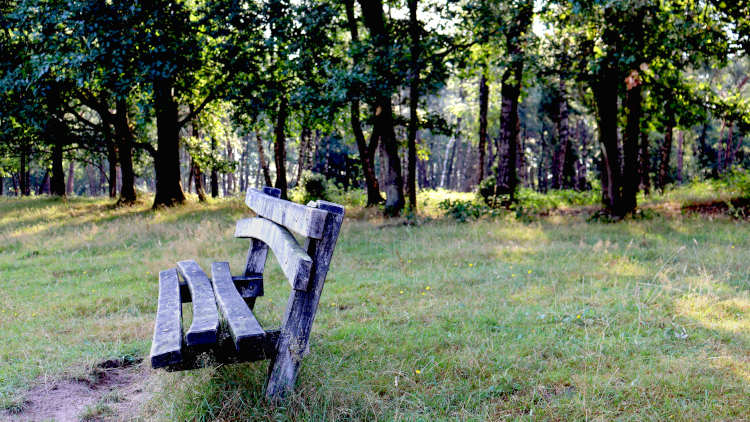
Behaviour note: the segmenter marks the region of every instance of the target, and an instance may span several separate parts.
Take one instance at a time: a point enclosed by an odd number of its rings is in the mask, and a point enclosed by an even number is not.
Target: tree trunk
[[[639,187],[646,195],[650,194],[651,183],[650,176],[650,164],[649,141],[647,131],[642,131],[640,135],[639,169],[640,182]]]
[[[43,178],[39,185],[37,189],[37,195],[46,194],[50,195],[50,175],[49,170],[46,170],[44,174]]]
[[[52,195],[64,197],[66,194],[63,163],[63,147],[62,140],[56,139],[52,149],[52,176],[50,184],[50,192]]]
[[[499,157],[496,178],[496,186],[499,194],[509,194],[509,203],[515,201],[515,195],[518,183],[517,170],[517,163],[519,128],[518,103],[523,77],[523,62],[522,39],[530,27],[533,15],[533,0],[525,0],[515,10],[515,15],[511,27],[507,30],[506,39],[506,48],[509,56],[513,58],[506,68],[502,76],[501,99],[501,127],[499,141],[504,154],[500,154],[501,148],[498,148]]]
[[[286,96],[282,96],[278,108],[276,118],[274,148],[274,157],[276,169],[276,176],[275,187],[281,190],[281,199],[288,199],[287,192],[288,187],[286,175],[286,153],[285,144],[286,140],[285,135],[286,122],[288,117],[288,104]]]
[[[663,192],[667,182],[669,168],[669,164],[672,146],[674,124],[670,116],[670,121],[668,122],[664,136],[664,141],[660,150],[660,158],[658,180],[658,188]]]
[[[604,65],[594,85],[594,95],[597,108],[597,120],[599,132],[599,138],[602,148],[602,169],[601,173],[602,183],[602,203],[606,211],[614,216],[622,215],[621,206],[621,192],[622,178],[620,149],[618,143],[618,100],[617,89],[619,81],[614,70]]]
[[[308,153],[309,143],[310,145],[310,139],[312,135],[308,125],[305,123],[301,130],[300,135],[300,145],[298,155],[297,170],[294,185],[298,186],[303,172],[306,168],[306,157]]]
[[[488,116],[488,109],[489,89],[486,76],[486,68],[480,77],[479,88],[479,138],[478,142],[479,158],[477,180],[477,185],[484,179],[485,163],[485,152],[487,144]]]
[[[415,213],[417,210],[417,199],[416,170],[417,154],[416,141],[419,122],[417,112],[420,94],[420,56],[421,52],[420,41],[420,30],[417,18],[417,0],[408,0],[409,16],[410,48],[410,72],[409,105],[410,109],[407,139],[408,151],[407,172],[408,176],[407,181],[407,188],[410,212]]]
[[[626,95],[626,100],[628,111],[623,149],[622,203],[619,215],[617,216],[623,217],[627,214],[634,212],[637,206],[637,195],[640,182],[639,171],[639,142],[642,131],[641,127],[642,109],[642,86],[636,72],[636,76],[632,77],[633,81],[629,86]]]
[[[217,170],[216,165],[212,165],[211,168],[210,180],[211,190],[211,195],[213,199],[219,196],[218,174]],[[215,158],[216,152],[216,140],[213,136],[211,139],[211,156]]]
[[[68,172],[66,191],[66,195],[70,196],[74,194],[74,162],[72,159],[69,161]]]
[[[520,93],[523,64],[521,60],[517,60],[509,65],[502,76],[501,99],[501,127],[499,140],[500,144],[498,170],[496,176],[496,184],[499,194],[506,194],[510,196],[510,202],[514,201],[516,188],[518,184],[517,169],[518,120],[518,101]]]
[[[26,145],[22,149],[20,156],[19,183],[22,196],[31,196],[30,177],[30,170],[29,155]]]
[[[132,158],[133,152],[133,143],[134,135],[129,121],[128,112],[128,106],[126,100],[118,98],[116,106],[114,126],[115,138],[117,145],[121,174],[120,197],[117,204],[132,204],[136,202],[137,196],[135,189],[135,177]]]
[[[269,167],[265,157],[262,138],[258,132],[256,132],[256,141],[258,149],[259,159],[259,165],[262,170],[265,186],[271,187],[272,184]]]
[[[396,88],[392,86],[393,75],[390,70],[392,51],[390,36],[386,28],[381,0],[358,0],[362,9],[364,21],[374,41],[375,50],[374,67],[379,69],[378,85],[383,87],[377,90],[377,97],[375,101],[375,115],[373,121],[373,129],[377,135],[386,155],[385,178],[385,187],[386,195],[385,214],[390,217],[399,215],[404,206],[403,182],[400,159],[398,153],[398,143],[395,136],[391,98],[391,92]]]
[[[193,161],[191,167],[192,173],[192,177],[194,181],[195,185],[195,189],[198,196],[199,202],[205,202],[207,198],[206,195],[203,183],[203,175],[199,165],[197,162]]]
[[[227,187],[226,192],[230,195],[234,195],[236,188],[236,180],[234,171],[230,171],[232,172],[227,173]],[[234,151],[230,141],[227,138],[226,147],[227,162],[234,163]]]
[[[682,131],[677,131],[677,138],[678,141],[677,146],[677,171],[676,175],[678,184],[682,184],[683,180],[683,149],[684,137]]]
[[[569,121],[569,116],[565,85],[564,81],[561,77],[559,84],[559,98],[556,123],[558,139],[558,147],[554,180],[555,178],[555,188],[561,189],[570,187],[570,181],[565,179],[566,168],[569,164],[570,152]]]
[[[106,148],[107,150],[108,172],[108,194],[110,198],[116,197],[117,189],[117,172],[116,168],[118,159],[117,158],[117,149],[114,140],[109,137],[106,142],[107,142]]]
[[[154,83],[154,101],[157,129],[157,150],[154,165],[155,169],[156,191],[153,208],[161,206],[174,206],[185,202],[185,198],[181,183],[179,147],[178,107],[172,95],[172,82],[167,80],[159,80]]]
[[[444,160],[440,183],[440,187],[447,189],[450,189],[451,176],[453,169],[453,164],[456,146],[456,140],[457,136],[453,134],[450,139],[446,147]],[[460,126],[461,120],[459,116],[457,126]]]
[[[357,146],[364,175],[367,194],[367,206],[369,207],[385,202],[380,193],[380,189],[374,165],[375,151],[377,150],[378,138],[377,134],[373,131],[369,145],[366,141],[361,127],[360,116],[359,88],[355,84],[351,89],[350,116],[351,125]],[[354,0],[345,0],[345,4],[347,17],[352,43],[355,44],[359,42],[357,22],[354,15]],[[355,57],[355,61],[361,58]]]

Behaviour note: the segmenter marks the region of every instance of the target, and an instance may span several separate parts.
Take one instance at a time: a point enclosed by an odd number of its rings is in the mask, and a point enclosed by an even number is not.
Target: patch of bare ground
[[[688,204],[682,207],[682,211],[688,213],[697,213],[710,216],[717,215],[729,215],[736,218],[750,219],[750,198],[735,198],[728,201],[713,201],[699,202]]]
[[[145,388],[148,370],[141,360],[123,359],[109,359],[98,364],[84,376],[71,377],[47,383],[42,383],[29,390],[16,406],[0,411],[0,421],[28,422],[45,421],[70,422],[87,421],[122,421],[135,419],[141,403],[147,400],[149,393]]]

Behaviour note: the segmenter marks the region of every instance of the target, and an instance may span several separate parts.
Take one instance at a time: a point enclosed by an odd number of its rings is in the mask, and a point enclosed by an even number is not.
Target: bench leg
[[[274,400],[282,398],[286,393],[294,388],[301,360],[307,352],[310,333],[328,270],[343,218],[343,207],[330,208],[325,223],[321,240],[308,239],[305,249],[314,262],[307,291],[292,290],[282,324],[280,336],[277,345],[276,357],[271,361],[266,389],[266,397]]]

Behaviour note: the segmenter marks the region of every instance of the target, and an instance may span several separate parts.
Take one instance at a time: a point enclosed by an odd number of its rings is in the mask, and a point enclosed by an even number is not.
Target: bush
[[[736,193],[737,196],[743,198],[750,198],[750,172],[743,168],[735,167],[722,178],[721,183],[728,190]]]
[[[473,201],[467,201],[458,199],[454,200],[447,199],[442,201],[438,204],[439,208],[459,222],[465,222],[469,220],[475,220],[485,216],[495,216],[499,215],[500,211],[489,207],[485,205],[477,203]]]
[[[332,191],[336,187],[326,179],[322,174],[305,171],[301,177],[298,185],[293,189],[292,196],[293,200],[305,204],[319,199],[330,200]]]

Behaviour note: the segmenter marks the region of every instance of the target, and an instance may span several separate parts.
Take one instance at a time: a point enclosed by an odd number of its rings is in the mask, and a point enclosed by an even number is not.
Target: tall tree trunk
[[[640,132],[639,173],[639,178],[640,180],[639,189],[643,191],[646,195],[650,194],[651,185],[650,174],[651,162],[650,164],[649,141],[648,134],[645,130]]]
[[[622,180],[621,161],[617,127],[618,121],[618,100],[617,89],[619,81],[614,70],[604,65],[594,86],[594,95],[597,108],[597,114],[599,138],[602,148],[602,169],[601,173],[602,181],[602,202],[606,211],[613,215],[621,215],[621,192]]]
[[[96,176],[96,170],[92,165],[88,164],[86,168],[86,172],[89,186],[89,196],[97,196],[100,194],[99,190],[99,186],[97,182]]]
[[[216,165],[211,166],[210,180],[211,194],[212,198],[215,198],[219,196],[219,188],[218,173]],[[211,156],[215,158],[217,146],[216,143],[217,143],[216,139],[212,135],[211,140]]]
[[[678,139],[677,148],[677,180],[678,184],[682,184],[683,180],[683,151],[684,137],[683,131],[678,130],[677,135],[677,141]]]
[[[236,180],[234,171],[227,173],[227,192],[229,195],[233,195],[236,189]],[[234,162],[234,150],[228,138],[226,144],[226,149],[227,161],[231,163]]]
[[[569,184],[565,180],[565,171],[570,157],[569,116],[565,85],[565,81],[561,78],[559,82],[559,98],[557,118],[556,124],[557,128],[558,139],[557,168],[555,168],[555,188],[570,188]]]
[[[256,141],[258,149],[259,159],[259,166],[262,170],[265,186],[271,187],[272,184],[269,167],[265,157],[262,138],[258,132],[256,132]]]
[[[46,194],[50,194],[50,175],[49,170],[45,170],[45,172],[41,182],[40,183],[37,189],[37,195]]]
[[[502,77],[501,98],[501,127],[499,140],[500,144],[498,151],[503,151],[499,156],[498,171],[496,175],[496,185],[499,194],[508,194],[512,203],[518,183],[517,169],[518,131],[518,101],[520,93],[523,65],[522,61],[518,60],[508,66]]]
[[[298,156],[297,170],[294,185],[298,186],[302,174],[305,169],[306,171],[306,157],[308,154],[308,150],[310,142],[310,139],[312,135],[308,125],[306,123],[302,129],[300,133],[300,144]]]
[[[191,168],[192,172],[192,176],[195,184],[195,189],[199,199],[199,202],[205,202],[207,198],[205,190],[203,183],[203,175],[200,166],[197,162],[193,161]]]
[[[29,194],[26,192],[27,187],[26,180],[27,180],[26,176],[27,158],[26,151],[22,150],[20,155],[19,164],[19,168],[18,183],[20,190],[20,194],[24,196]]]
[[[286,175],[286,150],[285,146],[286,142],[285,132],[288,115],[288,104],[286,96],[282,96],[278,108],[276,118],[274,148],[274,158],[276,169],[276,176],[275,187],[281,190],[281,199],[288,199],[287,193],[288,187]]]
[[[408,149],[408,153],[407,172],[408,176],[407,183],[407,188],[410,212],[415,213],[417,210],[417,198],[416,171],[417,153],[416,142],[418,127],[418,116],[417,111],[420,95],[420,63],[421,45],[419,24],[417,18],[417,0],[408,0],[409,14],[410,54],[410,81],[409,104],[410,110],[407,139]]]
[[[373,128],[379,139],[380,144],[383,145],[386,157],[385,187],[386,195],[385,214],[390,217],[399,215],[405,204],[404,198],[401,165],[398,153],[398,143],[395,136],[391,98],[391,94],[394,89],[393,85],[391,43],[390,36],[386,28],[383,10],[382,0],[359,0],[365,25],[366,25],[375,44],[375,50],[374,67],[379,69],[377,85],[383,87],[377,91],[377,97],[374,104],[375,108],[375,115],[373,121]]]
[[[660,150],[660,158],[658,180],[658,188],[663,192],[667,182],[670,158],[672,147],[674,123],[670,116],[670,120],[667,124],[664,136],[664,141]]]
[[[68,172],[66,191],[66,195],[70,196],[74,194],[74,162],[72,159],[69,161]]]
[[[157,133],[157,148],[154,166],[155,167],[156,191],[153,208],[161,206],[172,206],[184,203],[185,198],[181,183],[179,147],[178,106],[171,94],[173,85],[170,80],[157,80],[154,84],[154,103],[156,115]]]
[[[64,197],[66,193],[64,177],[63,158],[63,145],[61,139],[56,139],[52,149],[52,177],[50,183],[50,192],[52,195]]]
[[[114,119],[114,124],[115,138],[117,145],[121,174],[120,197],[117,204],[132,204],[136,202],[137,196],[135,189],[135,175],[132,161],[134,136],[132,128],[129,121],[127,100],[119,98],[116,102],[116,109]]]
[[[111,137],[107,140],[107,144],[106,148],[107,150],[108,172],[108,194],[110,198],[116,197],[117,189],[117,172],[116,168],[118,159],[117,158],[117,149],[114,141]]]
[[[453,169],[453,164],[456,147],[456,141],[457,135],[454,133],[451,137],[446,147],[444,160],[440,182],[439,186],[446,189],[450,189],[451,176]],[[460,127],[461,120],[460,116],[456,125]]]
[[[642,87],[637,72],[631,73],[632,82],[629,84],[626,96],[626,100],[628,111],[623,149],[622,203],[619,216],[623,217],[627,214],[634,212],[637,206],[637,194],[640,182],[639,171],[639,142],[642,131],[641,125],[642,111]]]
[[[478,142],[479,158],[477,180],[477,184],[481,182],[484,178],[485,164],[485,152],[487,144],[488,131],[488,111],[489,89],[487,82],[486,74],[487,70],[484,68],[479,82],[479,138]]]
[[[514,202],[518,183],[517,164],[519,129],[518,103],[522,84],[524,60],[522,48],[523,38],[530,27],[533,15],[533,0],[526,0],[516,7],[513,22],[506,35],[506,48],[512,60],[506,68],[502,76],[501,99],[501,127],[499,141],[505,154],[499,154],[498,169],[496,176],[496,186],[499,194],[509,194],[509,202]],[[502,151],[498,147],[498,152]]]
[[[724,158],[724,162],[723,169],[725,170],[730,169],[733,164],[732,156],[732,152],[733,134],[734,122],[730,121],[729,124],[728,135],[725,146]]]

